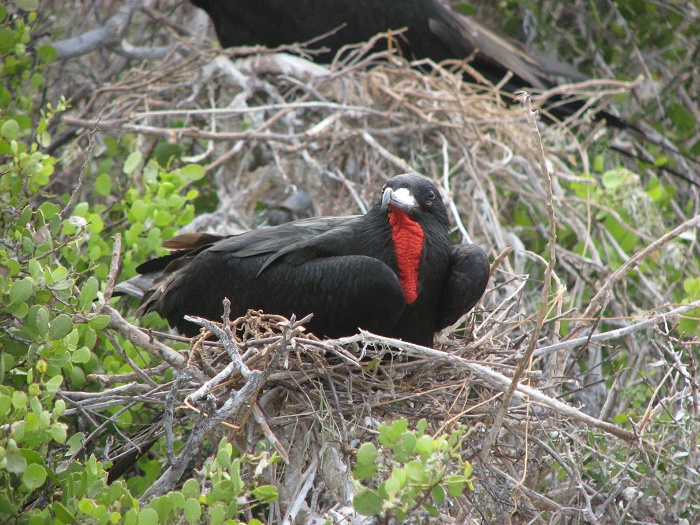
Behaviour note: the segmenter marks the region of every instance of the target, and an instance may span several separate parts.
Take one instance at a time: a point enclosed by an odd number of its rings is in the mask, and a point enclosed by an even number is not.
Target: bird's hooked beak
[[[386,188],[382,195],[382,209],[386,210],[388,206],[392,209],[397,209],[408,213],[417,208],[418,204],[415,198],[409,189],[404,187],[402,187],[395,190],[392,188]]]

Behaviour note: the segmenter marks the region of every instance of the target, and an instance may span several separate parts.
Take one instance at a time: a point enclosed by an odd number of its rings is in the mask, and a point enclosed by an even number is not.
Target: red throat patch
[[[389,219],[392,230],[392,235],[399,273],[399,279],[405,294],[407,305],[412,303],[418,298],[418,290],[419,268],[423,247],[424,233],[421,226],[403,211],[392,208]]]

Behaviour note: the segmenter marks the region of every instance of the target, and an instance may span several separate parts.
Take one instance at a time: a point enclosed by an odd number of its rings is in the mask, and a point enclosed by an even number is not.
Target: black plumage
[[[520,43],[491,30],[472,17],[461,16],[438,0],[189,0],[206,11],[212,20],[222,47],[261,45],[271,47],[314,40],[314,47],[326,47],[328,51],[314,56],[315,61],[329,63],[343,46],[368,41],[378,33],[407,28],[393,40],[407,59],[429,59],[437,63],[448,59],[467,60],[474,71],[492,83],[500,86],[505,94],[523,91],[543,91],[554,87],[561,81],[582,81],[588,78],[570,65],[526,51]],[[697,163],[697,159],[683,153],[666,138],[627,121],[609,111],[599,110],[591,115],[594,120],[602,121],[609,127],[625,130],[637,140],[655,145],[665,151]],[[544,121],[565,121],[584,109],[587,102],[578,98],[552,95],[542,105]],[[639,155],[614,144],[613,149],[627,156],[648,162],[648,155]],[[692,183],[693,179],[681,172],[662,165],[660,169]],[[375,47],[375,52],[387,48],[387,43],[381,40]]]
[[[184,320],[186,314],[217,320],[222,316],[222,300],[227,296],[232,304],[232,317],[244,315],[249,308],[286,316],[315,314],[307,328],[320,336],[337,337],[354,334],[360,328],[423,345],[432,345],[434,333],[455,322],[473,307],[483,294],[489,277],[489,264],[486,254],[475,245],[451,246],[447,212],[437,189],[427,178],[413,174],[396,176],[386,183],[376,204],[363,216],[313,218],[227,237],[209,234],[185,234],[163,244],[174,253],[144,263],[137,269],[142,275],[118,285],[118,291],[142,296],[141,312],[156,311],[183,334],[197,334],[198,327]]]
[[[314,60],[329,63],[343,46],[366,41],[379,33],[407,28],[396,40],[402,54],[409,59],[430,59],[436,63],[449,59],[469,59],[471,66],[481,75],[494,84],[501,83],[509,72],[513,75],[503,86],[504,90],[514,92],[524,89],[544,90],[554,86],[556,76],[578,81],[587,78],[567,64],[534,56],[524,50],[520,44],[489,29],[473,18],[462,16],[436,0],[190,0],[193,4],[205,10],[211,18],[222,47],[261,45],[271,47],[308,41],[332,32],[315,43],[319,47],[326,47],[328,51],[314,56]],[[554,116],[561,119],[571,115],[584,106],[580,100],[568,100],[564,103],[554,96],[547,110]],[[627,123],[605,111],[597,115],[616,127],[628,127]],[[386,41],[376,45],[387,49]]]

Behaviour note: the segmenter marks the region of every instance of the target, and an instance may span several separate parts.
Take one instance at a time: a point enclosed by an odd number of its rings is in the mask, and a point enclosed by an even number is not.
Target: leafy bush
[[[353,502],[356,511],[363,515],[382,516],[385,520],[394,519],[399,523],[422,509],[434,518],[439,516],[438,507],[447,502],[448,496],[457,497],[466,489],[473,490],[471,464],[461,458],[462,442],[467,432],[465,428],[457,430],[448,435],[432,436],[426,433],[427,423],[424,419],[418,422],[416,430],[409,430],[407,419],[399,419],[389,424],[384,422],[379,426],[378,447],[372,442],[365,443],[358,449],[357,460],[353,473],[359,488]],[[372,481],[376,489],[362,486]]]

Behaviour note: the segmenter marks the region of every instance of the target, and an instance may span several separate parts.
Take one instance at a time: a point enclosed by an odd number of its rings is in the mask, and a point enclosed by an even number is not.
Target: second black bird
[[[249,308],[286,316],[315,314],[307,327],[319,336],[338,337],[357,333],[358,328],[428,346],[432,345],[434,333],[455,322],[475,305],[483,294],[489,277],[489,263],[486,254],[476,245],[450,245],[448,214],[437,189],[427,178],[413,174],[396,176],[385,184],[376,204],[363,216],[313,218],[227,237],[208,234],[184,234],[163,244],[174,253],[146,262],[137,269],[142,275],[119,285],[118,291],[142,296],[141,312],[156,311],[183,334],[195,335],[199,328],[183,319],[186,314],[217,320],[222,314],[222,301],[226,296],[232,302],[232,317],[244,315]]]

